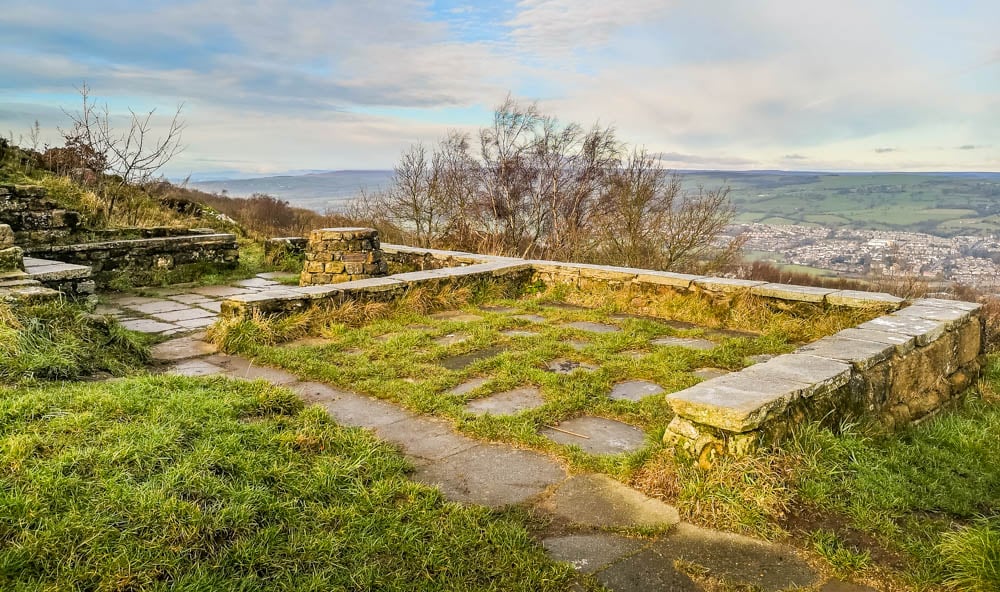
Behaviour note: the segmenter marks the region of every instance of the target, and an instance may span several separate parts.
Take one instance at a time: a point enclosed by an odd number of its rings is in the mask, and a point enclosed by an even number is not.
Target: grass
[[[0,553],[0,590],[565,590],[571,569],[550,563],[519,521],[486,509],[446,503],[436,490],[406,480],[406,463],[398,453],[363,430],[338,427],[320,407],[305,408],[292,392],[262,383],[174,377],[143,377],[108,383],[62,384],[30,389],[0,390]]]
[[[140,371],[149,358],[147,338],[125,329],[109,318],[95,317],[73,302],[61,299],[53,302],[31,305],[12,306],[0,303],[0,384],[28,384],[39,381],[76,379],[100,372],[121,376]]]
[[[784,450],[741,458],[723,458],[707,472],[671,450],[658,452],[633,475],[632,484],[649,494],[675,504],[686,519],[709,526],[770,539],[790,538],[825,559],[833,574],[908,590],[949,589],[978,592],[1000,589],[1000,467],[994,460],[996,445],[1000,438],[1000,402],[995,393],[1000,387],[1000,359],[992,357],[981,386],[959,407],[896,434],[887,434],[859,426],[844,426],[837,434],[813,425],[803,426]]]
[[[546,293],[515,299],[475,290],[436,293],[415,291],[398,306],[377,303],[359,304],[302,315],[237,320],[214,328],[211,332],[224,349],[253,356],[259,363],[280,366],[308,379],[324,381],[346,389],[389,400],[417,412],[451,419],[457,430],[477,438],[533,448],[559,456],[578,469],[599,471],[626,478],[660,448],[663,430],[673,415],[664,396],[649,397],[637,402],[612,400],[607,396],[616,383],[637,378],[655,382],[669,392],[685,388],[700,381],[691,371],[708,366],[736,370],[748,365],[747,356],[787,352],[793,347],[783,336],[742,334],[661,322],[650,318],[614,317],[613,308],[590,310],[553,306],[553,294]],[[649,445],[635,453],[610,457],[588,454],[578,447],[559,445],[537,433],[539,428],[589,414],[613,418],[645,429]],[[468,401],[519,387],[536,387],[544,400],[544,405],[512,415],[476,415],[464,409]],[[717,347],[708,351],[649,344],[651,339],[664,336],[697,337],[713,339]],[[558,358],[594,365],[598,369],[562,375],[548,371],[547,365]],[[467,323],[429,317],[431,310],[454,307],[480,318]],[[600,334],[567,327],[573,321],[592,321],[620,326],[621,332]],[[478,377],[486,382],[468,393],[454,394],[450,390]],[[286,338],[320,334],[326,341],[281,344]],[[516,318],[517,313],[543,316],[546,322],[538,323]],[[473,356],[466,366],[458,364],[460,356]],[[531,335],[507,335],[510,330],[527,331]],[[493,307],[510,307],[514,312],[498,311]],[[457,335],[465,341],[451,343]]]

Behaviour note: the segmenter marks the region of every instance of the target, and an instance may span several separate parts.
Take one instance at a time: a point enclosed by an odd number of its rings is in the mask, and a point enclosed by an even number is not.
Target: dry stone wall
[[[369,228],[324,228],[311,232],[305,254],[305,263],[300,278],[300,286],[332,284],[384,276],[387,272],[387,265],[384,259],[377,230]]]
[[[145,276],[143,272],[156,272],[176,269],[193,264],[210,264],[219,268],[232,268],[238,263],[238,245],[234,234],[198,234],[187,236],[124,240],[64,245],[33,246],[25,251],[33,257],[92,267],[94,281],[99,285],[105,285],[119,274],[128,273],[140,283]]]
[[[46,197],[46,192],[43,187],[6,184],[1,184],[0,189],[0,224],[8,224],[13,230],[17,244],[42,244],[64,240],[77,230],[82,222],[78,212],[60,208],[58,204]]]

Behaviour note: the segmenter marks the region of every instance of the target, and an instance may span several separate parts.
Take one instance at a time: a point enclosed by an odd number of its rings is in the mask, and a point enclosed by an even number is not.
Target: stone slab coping
[[[326,285],[298,286],[283,287],[256,293],[234,295],[227,300],[246,304],[258,302],[288,300],[312,300],[326,298],[336,294],[348,294],[352,292],[381,292],[404,287],[408,285],[454,277],[484,275],[502,275],[503,273],[528,269],[529,265],[521,260],[510,260],[484,263],[459,267],[413,272],[384,277],[365,279]]]
[[[750,289],[751,293],[759,296],[789,300],[793,300],[817,303],[821,303],[825,301],[826,296],[837,291],[833,289],[814,287],[773,283],[753,286]]]
[[[91,276],[91,268],[87,266],[65,263],[57,261],[43,259],[31,257],[24,257],[23,261],[26,273],[33,279],[41,281],[70,280],[68,279],[85,279]]]
[[[768,282],[731,278],[704,277],[694,282],[696,286],[704,290],[708,291],[728,293],[748,290],[754,287],[765,285]]]
[[[684,390],[667,395],[667,400],[678,415],[695,422],[739,433],[756,429],[773,415],[784,411],[790,403],[801,397],[808,398],[839,388],[849,381],[852,370],[847,363],[807,354],[795,353],[775,357],[768,362],[752,366],[742,371],[710,379]]]
[[[53,245],[38,249],[32,249],[36,251],[56,253],[61,252],[74,252],[96,250],[105,250],[117,248],[125,248],[129,249],[143,246],[162,245],[201,245],[212,244],[235,243],[237,236],[227,233],[218,233],[214,234],[194,234],[178,236],[119,240],[114,241],[94,242],[65,245]]]

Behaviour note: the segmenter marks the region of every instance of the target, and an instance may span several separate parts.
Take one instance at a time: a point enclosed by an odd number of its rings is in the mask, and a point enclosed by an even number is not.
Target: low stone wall
[[[23,255],[22,250],[14,245],[14,234],[10,226],[5,224],[0,224],[0,274],[7,272],[17,271],[23,269]]]
[[[34,257],[92,267],[94,279],[98,285],[105,285],[119,274],[129,273],[140,284],[145,276],[144,272],[156,272],[176,269],[187,265],[209,263],[224,268],[234,267],[238,261],[238,248],[236,238],[233,234],[196,234],[187,236],[139,239],[65,245],[32,246],[26,249],[26,254]]]
[[[30,245],[55,242],[63,240],[77,230],[81,223],[81,218],[78,212],[60,208],[58,204],[46,197],[46,191],[43,187],[7,184],[0,184],[0,224],[7,224],[12,228],[17,243]]]
[[[409,289],[416,288],[440,289],[445,286],[460,287],[472,285],[480,281],[492,281],[505,284],[513,288],[524,285],[531,277],[531,267],[523,262],[518,263],[496,262],[452,268],[413,272],[332,284],[281,288],[264,292],[234,296],[222,302],[221,313],[223,317],[248,317],[256,314],[283,315],[305,311],[314,306],[337,306],[350,302],[366,302],[370,301],[389,302],[404,296]]]
[[[666,397],[676,414],[664,436],[702,455],[711,450],[746,451],[780,442],[796,424],[814,419],[834,426],[844,421],[877,421],[894,428],[932,415],[974,383],[979,374],[984,349],[981,308],[978,304],[949,300],[921,299],[898,311],[845,330],[743,371],[715,378]]]

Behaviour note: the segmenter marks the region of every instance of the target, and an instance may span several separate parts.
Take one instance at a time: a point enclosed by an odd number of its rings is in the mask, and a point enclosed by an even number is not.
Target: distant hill
[[[732,188],[731,197],[738,214],[737,221],[776,224],[807,224],[834,227],[916,231],[945,236],[960,234],[1000,234],[1000,173],[846,173],[767,171],[681,171],[687,188],[701,186],[710,188],[725,184]],[[193,187],[212,192],[226,191],[231,195],[244,196],[256,193],[266,193],[319,212],[340,208],[363,190],[374,191],[391,183],[392,171],[336,171],[319,173],[191,183]]]
[[[219,193],[224,191],[233,196],[248,196],[255,193],[263,193],[289,201],[293,205],[308,208],[321,213],[326,211],[339,209],[362,191],[374,191],[388,186],[391,181],[392,171],[335,171],[301,175],[288,175],[242,179],[236,179],[196,182],[189,183],[192,187],[205,191]]]

